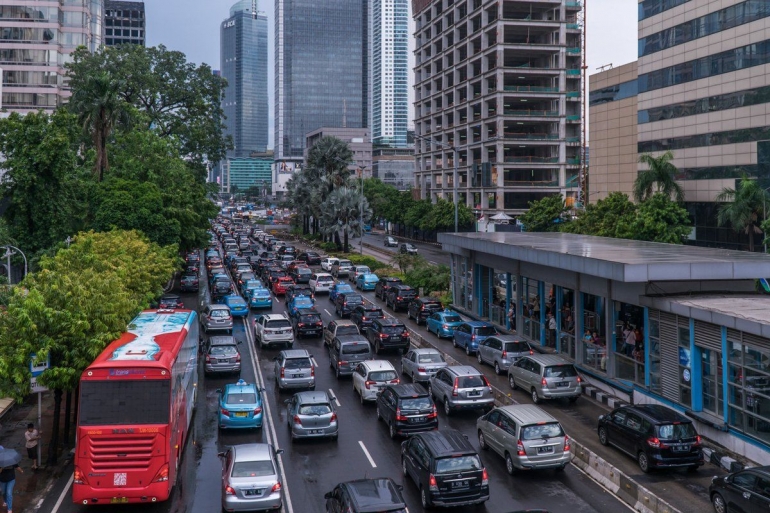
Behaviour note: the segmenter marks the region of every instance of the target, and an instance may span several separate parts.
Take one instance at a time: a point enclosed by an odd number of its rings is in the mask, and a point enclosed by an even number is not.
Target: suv
[[[384,240],[384,246],[387,247],[397,247],[398,243],[396,239],[391,236],[387,236]]]
[[[406,504],[401,494],[402,487],[398,485],[390,478],[377,478],[375,479],[362,479],[338,484],[333,490],[325,494],[326,504],[326,512],[335,512],[358,513],[374,511],[386,511],[390,513],[408,513]]]
[[[331,266],[331,274],[336,278],[345,277],[349,276],[349,274],[353,269],[353,265],[351,261],[346,259],[341,259],[337,262]]]
[[[254,322],[255,330],[255,341],[259,343],[260,347],[276,345],[284,345],[288,348],[292,347],[294,340],[292,326],[288,318],[281,314],[265,314],[257,317]]]
[[[477,357],[479,364],[487,363],[495,368],[495,373],[499,375],[507,371],[510,365],[519,359],[524,356],[533,355],[534,351],[531,347],[528,342],[516,336],[508,335],[498,335],[489,337],[480,342],[477,351]]]
[[[230,309],[227,305],[217,304],[210,304],[205,306],[200,315],[200,324],[204,333],[216,330],[223,330],[229,333],[233,332],[233,318]]]
[[[306,350],[302,349],[282,350],[279,355],[274,358],[275,364],[274,368],[277,387],[280,390],[291,388],[303,388],[315,390],[315,370],[311,359],[312,355]]]
[[[208,339],[208,345],[205,356],[205,365],[204,370],[205,374],[220,373],[240,373],[241,367],[241,356],[238,350],[237,345],[241,343],[236,341],[232,336],[213,336]]]
[[[380,299],[385,300],[387,296],[388,289],[393,286],[404,283],[400,278],[392,277],[381,277],[375,287],[375,296]]]
[[[420,298],[416,298],[410,302],[407,308],[408,318],[416,320],[417,325],[425,324],[428,317],[434,313],[443,310],[443,307],[439,299],[431,297],[424,297]]]
[[[312,274],[309,281],[309,285],[313,292],[314,293],[318,293],[323,292],[328,293],[331,288],[334,284],[334,280],[332,276],[327,273],[322,273],[321,272]]]
[[[301,283],[308,284],[313,273],[309,267],[303,266],[297,266],[289,273],[295,283]]]
[[[320,313],[314,309],[303,309],[299,309],[293,319],[293,327],[295,338],[299,339],[300,337],[307,336],[317,337],[321,335],[323,330],[323,322]]]
[[[366,360],[371,360],[373,357],[372,349],[368,341],[360,335],[336,336],[329,347],[329,364],[338,379],[342,376],[346,376],[351,375],[357,363]]]
[[[571,460],[570,440],[557,420],[538,406],[517,404],[499,407],[479,418],[476,423],[479,445],[482,450],[491,449],[504,458],[507,472],[512,475],[518,470],[543,469],[555,469],[561,472]]]
[[[571,402],[575,402],[582,393],[581,380],[576,369],[572,363],[556,355],[535,354],[523,357],[509,367],[508,372],[509,386],[514,390],[518,387],[531,394],[532,399],[535,404],[539,403],[541,399],[566,398]]]
[[[417,291],[408,285],[400,284],[389,287],[386,299],[386,306],[389,306],[395,313],[400,309],[406,309],[411,301],[417,298]]]
[[[342,318],[349,316],[355,306],[363,304],[363,298],[360,294],[352,292],[348,293],[346,292],[338,295],[335,300],[335,311],[338,316]]]
[[[321,259],[320,255],[317,252],[311,251],[300,253],[297,259],[301,261],[305,262],[309,265],[320,265]]]
[[[366,336],[378,354],[384,349],[390,349],[394,348],[403,353],[407,352],[410,347],[410,340],[409,333],[405,326],[400,320],[393,318],[383,318],[374,319],[366,332]]]
[[[388,360],[369,360],[357,364],[352,375],[352,381],[354,392],[358,393],[362,405],[367,401],[375,401],[380,388],[390,383],[393,384],[398,384],[400,380],[394,367]]]
[[[386,423],[390,437],[395,438],[400,435],[406,435],[418,432],[438,429],[438,418],[435,403],[425,389],[420,384],[398,384],[385,386],[378,395],[376,401],[376,412],[378,420],[382,420]]]
[[[465,409],[491,409],[495,403],[490,383],[482,373],[470,365],[444,366],[429,378],[429,392],[434,399],[443,403],[445,415],[449,416],[454,410]]]
[[[481,321],[468,321],[464,322],[454,329],[453,334],[452,343],[454,347],[460,347],[465,349],[466,355],[470,355],[476,353],[480,342],[490,336],[499,334],[493,324]]]
[[[419,490],[423,510],[434,506],[457,506],[481,504],[489,499],[489,480],[487,471],[478,454],[463,434],[455,429],[447,429],[439,431],[430,431],[415,434],[401,445],[402,472],[411,478]]]
[[[180,290],[183,292],[197,292],[199,289],[199,277],[197,272],[188,272],[190,271],[184,273],[180,279]]]
[[[356,324],[361,332],[365,333],[369,327],[376,318],[383,318],[384,314],[381,308],[372,304],[362,304],[354,307],[354,308],[350,314],[350,320]]]
[[[663,405],[648,404],[646,405],[624,406],[617,408],[610,413],[599,417],[598,428],[599,441],[604,445],[612,444],[636,459],[641,470],[646,473],[656,468],[665,468],[686,467],[692,471],[704,464],[701,438],[697,433],[690,419]]]
[[[346,320],[331,320],[325,328],[323,332],[324,338],[324,344],[330,347],[335,337],[347,335],[360,335],[360,332],[358,328],[353,322]]]

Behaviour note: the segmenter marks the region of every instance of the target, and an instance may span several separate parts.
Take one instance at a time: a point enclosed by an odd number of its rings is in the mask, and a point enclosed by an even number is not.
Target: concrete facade
[[[347,143],[353,153],[353,161],[348,168],[355,172],[363,168],[364,177],[372,177],[372,144],[370,136],[371,131],[365,128],[349,128],[323,127],[306,134],[305,161],[309,150],[321,138],[327,136],[333,136]]]
[[[414,150],[411,148],[395,148],[381,147],[373,149],[372,164],[372,176],[403,191],[413,187],[414,183]]]
[[[122,44],[133,44],[145,46],[146,40],[146,29],[145,6],[143,1],[105,0],[105,16],[104,27],[105,33],[104,42],[105,46],[116,46]]]

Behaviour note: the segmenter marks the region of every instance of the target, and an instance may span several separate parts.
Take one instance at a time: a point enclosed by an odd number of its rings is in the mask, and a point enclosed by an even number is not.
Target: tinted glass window
[[[384,333],[390,335],[396,335],[400,334],[405,330],[404,326],[383,326],[382,331]]]
[[[441,458],[436,461],[436,473],[441,474],[454,473],[458,472],[480,470],[482,467],[479,457],[475,455],[469,455],[467,456],[445,458]]]
[[[459,379],[459,388],[469,388],[486,386],[485,382],[481,376],[464,376]]]
[[[213,355],[217,355],[234,354],[238,352],[235,346],[218,345],[216,346],[212,346],[209,351],[209,354]]]
[[[170,380],[111,380],[109,381],[82,381],[80,385],[80,404],[79,425],[156,424],[165,424],[169,422],[170,400]]]
[[[461,317],[460,317],[456,315],[448,315],[444,317],[444,322],[454,323],[455,322],[460,322],[462,321]]]
[[[256,403],[256,394],[250,393],[232,393],[227,395],[225,402],[230,405],[235,404],[252,404]]]
[[[476,327],[475,329],[474,327],[475,333],[479,336],[491,336],[497,334],[496,328],[492,327]]]
[[[504,350],[511,352],[529,352],[529,345],[525,342],[506,342],[504,345]]]
[[[432,402],[429,397],[420,397],[418,398],[408,398],[402,399],[401,404],[401,409],[427,409],[432,407]]]
[[[418,355],[418,363],[437,363],[444,362],[440,354],[431,353],[429,354],[422,354]]]
[[[299,411],[298,409],[299,414],[308,415],[322,415],[327,414],[332,412],[331,406],[327,403],[321,403],[317,404],[304,404],[300,406]]]
[[[341,349],[341,353],[346,354],[368,354],[370,351],[368,344],[359,343],[357,344],[349,344],[343,345]]]
[[[301,315],[300,318],[300,322],[309,323],[319,322],[322,320],[320,315]]]
[[[558,422],[553,422],[551,423],[536,425],[524,426],[521,431],[521,438],[524,440],[531,440],[564,436],[564,432],[561,426]]]
[[[267,328],[291,328],[291,324],[288,320],[280,319],[278,320],[269,320],[266,325]]]
[[[754,473],[747,472],[736,474],[733,478],[733,483],[737,486],[747,488],[753,488],[754,484],[756,483],[757,477]]]
[[[666,440],[688,438],[692,438],[696,436],[696,431],[691,423],[682,423],[680,424],[665,424],[656,426],[657,436],[658,438]]]
[[[368,379],[376,381],[387,381],[394,380],[398,377],[395,371],[374,371],[369,374]]]
[[[570,365],[564,365],[550,366],[545,368],[544,377],[551,378],[569,378],[577,376],[577,371],[573,365],[569,364]]]
[[[338,326],[336,332],[337,336],[346,335],[357,335],[359,332],[357,327],[355,326],[351,326],[347,325],[349,326]]]
[[[271,461],[246,461],[242,462],[236,462],[233,466],[232,477],[257,477],[274,475],[275,471]]]
[[[291,358],[284,361],[284,367],[288,369],[293,369],[308,368],[312,366],[311,362],[309,358]]]

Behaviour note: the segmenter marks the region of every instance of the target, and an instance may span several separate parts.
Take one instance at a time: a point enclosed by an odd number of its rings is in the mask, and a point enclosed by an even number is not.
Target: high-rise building
[[[734,248],[748,248],[748,235],[718,223],[716,197],[726,188],[735,189],[737,180],[744,176],[758,180],[763,188],[770,187],[770,41],[770,3],[763,0],[716,2],[709,0],[645,0],[639,3],[638,44],[638,61],[623,67],[594,74],[590,81],[590,138],[593,151],[593,166],[589,175],[589,191],[630,191],[638,175],[646,166],[638,162],[638,156],[647,153],[658,156],[670,150],[673,154],[672,164],[678,169],[676,177],[685,192],[685,203],[695,227],[691,243]],[[754,246],[760,248],[763,234],[756,233]]]
[[[581,25],[578,19],[582,3],[572,0],[500,0],[411,0],[416,25],[415,102],[415,184],[422,198],[451,200],[456,185],[459,199],[481,215],[501,211],[517,215],[528,209],[529,202],[556,194],[571,196],[577,194],[580,170],[581,130]],[[454,182],[455,163],[458,169],[458,182]]]
[[[267,17],[256,12],[256,0],[241,0],[232,6],[229,18],[222,22],[220,30],[221,34],[220,58],[221,76],[227,80],[222,107],[225,117],[226,134],[232,137],[235,148],[227,153],[229,157],[249,157],[253,152],[262,153],[266,151],[268,140],[267,32]]]
[[[301,163],[305,147],[305,134],[322,127],[365,128],[369,126],[369,0],[339,0],[332,2],[319,2],[315,0],[276,0],[275,15],[275,156],[281,170],[292,166],[282,166],[283,162]]]
[[[372,4],[371,35],[372,95],[371,120],[373,143],[395,147],[405,147],[408,119],[408,46],[409,0],[371,0]]]
[[[104,42],[105,46],[115,46],[123,44],[133,44],[145,46],[146,38],[145,6],[143,1],[131,1],[105,0],[105,14],[104,27],[105,33]]]
[[[2,70],[2,107],[8,111],[27,112],[41,110],[54,110],[70,94],[64,83],[64,64],[70,61],[70,54],[79,46],[86,46],[92,53],[102,44],[104,0],[37,1],[33,0],[6,1],[0,8],[0,66]]]

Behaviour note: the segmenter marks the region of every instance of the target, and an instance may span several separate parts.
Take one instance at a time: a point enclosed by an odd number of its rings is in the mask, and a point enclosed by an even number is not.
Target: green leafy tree
[[[425,260],[421,255],[417,255],[405,253],[394,253],[390,262],[392,266],[398,268],[402,273],[406,273],[423,264]]]
[[[424,221],[430,214],[433,208],[433,204],[429,200],[425,199],[426,200],[413,201],[406,213],[404,217],[404,223],[408,226],[421,229]]]
[[[631,227],[631,238],[636,240],[676,244],[683,244],[687,236],[691,231],[691,223],[688,211],[677,202],[672,201],[670,196],[660,193],[655,193],[652,197],[641,203],[636,210],[636,215]]]
[[[364,180],[364,193],[372,210],[373,219],[387,218],[386,213],[388,210],[388,205],[395,200],[399,193],[394,186],[387,184],[376,178],[368,178]]]
[[[432,205],[432,207],[428,215],[424,220],[422,224],[422,229],[429,231],[454,229],[455,223],[455,208],[453,202],[441,199],[438,199],[436,203]],[[464,202],[458,202],[458,227],[465,227],[473,225],[475,221],[475,217],[471,209]]]
[[[648,169],[640,173],[634,183],[633,190],[633,194],[634,198],[637,202],[641,202],[651,197],[654,192],[659,192],[670,197],[673,196],[677,202],[684,202],[684,190],[675,180],[677,169],[671,162],[674,157],[672,151],[668,151],[655,158],[650,154],[641,154],[638,161],[647,165]]]
[[[352,234],[360,236],[362,232],[362,220],[365,224],[372,216],[366,199],[358,190],[343,186],[335,189],[324,202],[323,207],[322,228],[327,235],[337,235],[341,231],[343,235],[343,249],[345,253],[349,252],[349,236]]]
[[[566,211],[564,200],[561,195],[557,194],[533,202],[529,202],[529,210],[520,216],[519,220],[523,223],[524,227],[527,232],[555,232],[559,230],[563,223],[563,216]]]
[[[634,239],[633,224],[636,218],[637,208],[627,195],[619,192],[613,192],[608,197],[598,201],[594,204],[587,204],[584,211],[578,211],[576,218],[572,221],[561,225],[561,231],[579,234],[607,237]]]
[[[735,189],[726,188],[716,197],[716,201],[723,204],[718,207],[717,221],[721,225],[729,224],[736,233],[743,233],[748,236],[749,246],[749,251],[754,252],[754,235],[762,232],[761,228],[757,225],[757,221],[768,199],[768,193],[762,189],[756,181],[744,176],[737,183]]]
[[[320,171],[320,179],[324,181],[326,185],[326,190],[330,193],[334,188],[346,186],[351,173],[348,167],[353,161],[353,153],[348,144],[338,138],[331,136],[324,136],[313,145],[308,152],[307,163],[307,169]],[[322,198],[325,200],[327,195]]]

